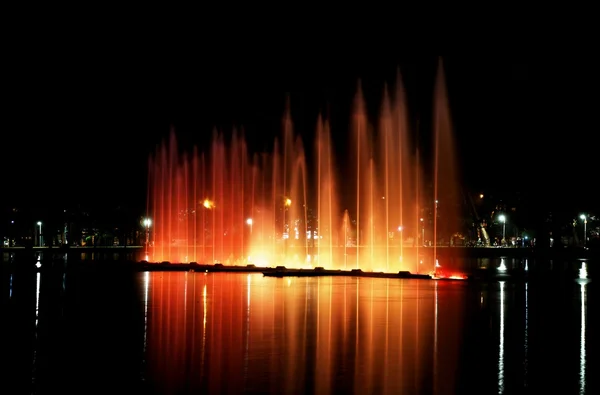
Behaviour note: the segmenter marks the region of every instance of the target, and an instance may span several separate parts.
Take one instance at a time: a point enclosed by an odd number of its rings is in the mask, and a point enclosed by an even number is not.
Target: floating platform
[[[167,262],[151,263],[144,261],[135,264],[138,270],[145,271],[184,271],[207,272],[225,272],[248,273],[261,273],[265,276],[270,277],[307,277],[330,276],[342,276],[384,278],[415,279],[420,279],[429,280],[433,279],[454,280],[460,280],[462,279],[436,278],[428,274],[414,274],[407,271],[400,271],[396,273],[375,272],[365,271],[358,269],[345,270],[337,269],[326,269],[322,267],[317,267],[313,269],[304,269],[286,268],[285,266],[267,267],[260,267],[250,264],[245,266],[231,265],[225,265],[220,263],[212,264],[199,264],[195,262],[187,263],[173,263]]]
[[[545,267],[526,270],[522,268],[517,268],[505,270],[498,270],[494,268],[481,268],[451,275],[442,271],[434,274],[417,274],[406,271],[401,271],[394,273],[364,271],[360,269],[343,270],[326,269],[322,267],[318,267],[311,269],[289,268],[283,266],[269,267],[257,266],[252,264],[242,265],[226,265],[221,263],[209,264],[200,264],[195,262],[183,263],[135,261],[86,261],[66,262],[62,260],[55,260],[43,261],[33,261],[31,265],[15,264],[15,262],[5,262],[5,265],[0,265],[0,269],[23,271],[31,270],[40,272],[53,271],[63,271],[83,269],[90,270],[113,270],[117,271],[130,270],[137,272],[146,272],[150,271],[163,272],[186,272],[217,273],[221,272],[238,273],[261,273],[267,277],[318,277],[333,276],[362,277],[395,279],[416,279],[444,281],[492,282],[501,281],[520,282],[547,281],[591,281],[591,278],[580,280],[580,270],[555,270]]]
[[[343,270],[331,270],[320,267],[312,269],[288,269],[284,267],[276,267],[276,268],[263,271],[263,276],[274,277],[307,277],[330,276],[344,276],[382,278],[418,279],[433,279],[432,276],[425,274],[414,274],[407,271],[401,271],[397,273],[374,272],[362,271],[361,269]]]
[[[184,271],[207,272],[226,272],[249,273],[260,273],[266,270],[275,270],[272,268],[258,267],[252,264],[244,265],[246,266],[234,265],[225,265],[220,263],[212,264],[199,264],[195,262],[185,263],[173,263],[165,261],[163,262],[151,263],[146,261],[142,261],[134,264],[138,270],[143,271]]]

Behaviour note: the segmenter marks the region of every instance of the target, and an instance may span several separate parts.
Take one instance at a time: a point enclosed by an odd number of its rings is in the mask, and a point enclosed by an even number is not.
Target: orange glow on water
[[[306,278],[268,278],[259,274],[150,272],[148,289],[147,380],[161,393],[232,393],[255,392],[279,394],[311,392],[325,394],[348,393],[431,393],[435,387],[453,389],[461,342],[464,293],[454,291],[458,285],[452,282],[338,277]]]

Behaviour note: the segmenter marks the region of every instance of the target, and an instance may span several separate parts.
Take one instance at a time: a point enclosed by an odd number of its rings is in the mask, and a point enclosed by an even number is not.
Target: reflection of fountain
[[[436,280],[434,291],[434,376],[434,393],[438,393],[438,387],[437,389],[438,381],[438,283]]]
[[[373,132],[360,88],[356,96],[349,140],[349,157],[342,160],[349,166],[337,167],[334,158],[334,143],[328,122],[319,118],[314,149],[315,164],[307,163],[303,140],[294,134],[289,108],[284,115],[282,138],[274,141],[272,153],[259,155],[250,154],[243,136],[235,131],[227,142],[221,134],[215,134],[209,151],[180,154],[175,136],[159,147],[149,162],[148,217],[153,219],[150,260],[157,261],[247,264],[250,258],[256,266],[269,266],[345,268],[347,258],[349,267],[390,272],[414,269],[418,260],[416,251],[421,230],[420,218],[427,215],[432,224],[433,258],[428,269],[436,262],[438,240],[447,242],[458,224],[457,170],[448,102],[442,68],[440,63],[434,96],[434,167],[428,183],[420,180],[422,170],[416,156],[417,149],[409,130],[405,96],[400,74],[397,79],[393,97],[384,92],[378,125]],[[420,186],[432,183],[434,188],[430,201],[419,201],[426,195]],[[343,214],[345,206],[349,210],[347,221]],[[248,218],[252,218],[252,228],[245,225]],[[412,237],[412,245],[405,242]]]
[[[499,282],[500,288],[500,320],[499,343],[498,372],[498,393],[501,394],[504,392],[504,356],[505,318],[505,284],[504,280]]]
[[[143,354],[145,355],[147,344],[147,340],[148,318],[148,298],[149,276],[150,274],[147,270],[144,274],[144,325],[143,348]]]
[[[202,298],[203,324],[202,325],[202,336],[201,349],[202,349],[200,369],[202,371],[204,370],[206,354],[206,330],[208,306],[207,303],[207,286],[205,283],[203,287]]]
[[[247,280],[247,293],[246,297],[247,301],[245,326],[246,326],[244,341],[244,358],[243,356],[244,364],[244,377],[247,377],[248,373],[249,365],[250,361],[249,357],[250,337],[250,323],[251,303],[250,305],[251,297],[251,281],[252,275],[248,273]]]
[[[186,274],[179,272],[150,272],[148,339],[146,375],[147,384],[161,393],[241,393],[263,391],[278,393],[371,393],[375,387],[380,393],[431,393],[435,386],[438,392],[455,386],[455,365],[460,361],[464,292],[443,292],[449,283],[343,277],[291,278],[276,280],[258,274],[190,273],[188,289],[185,293]],[[203,328],[193,326],[194,316],[204,316]]]

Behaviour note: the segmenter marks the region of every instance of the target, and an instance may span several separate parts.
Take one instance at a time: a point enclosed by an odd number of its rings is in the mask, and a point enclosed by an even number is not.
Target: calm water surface
[[[501,281],[477,282],[406,280],[344,277],[272,278],[257,274],[170,272],[135,273],[81,269],[67,271],[49,270],[3,271],[1,291],[5,370],[2,375],[10,393],[98,393],[115,392],[173,394],[201,393],[354,394],[556,393],[593,393],[597,384],[595,369],[598,351],[593,313],[598,305],[594,281],[582,285],[572,277],[559,280]]]

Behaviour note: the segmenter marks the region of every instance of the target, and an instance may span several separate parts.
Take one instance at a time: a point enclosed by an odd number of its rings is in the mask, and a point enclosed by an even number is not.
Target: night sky
[[[146,198],[147,158],[174,127],[182,148],[209,143],[214,126],[228,132],[232,126],[243,127],[252,150],[267,150],[278,133],[288,97],[296,129],[310,140],[319,112],[328,114],[339,145],[348,135],[349,114],[359,78],[372,116],[377,114],[385,82],[393,86],[398,68],[405,83],[412,127],[419,118],[423,134],[427,136],[438,56],[362,56],[356,53],[327,53],[268,50],[250,56],[242,51],[203,51],[197,56],[180,56],[174,51],[148,57],[119,52],[52,53],[32,59],[15,57],[2,77],[3,114],[0,153],[2,172],[2,203],[52,207],[75,204],[144,206]],[[593,116],[596,111],[598,80],[594,72],[598,61],[583,58],[539,57],[500,54],[486,56],[464,55],[443,57],[454,127],[465,183],[471,190],[526,191],[545,205],[572,205],[577,210],[596,208],[599,199],[593,197],[595,147],[591,139],[598,128]]]

